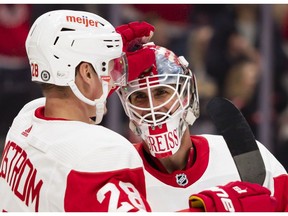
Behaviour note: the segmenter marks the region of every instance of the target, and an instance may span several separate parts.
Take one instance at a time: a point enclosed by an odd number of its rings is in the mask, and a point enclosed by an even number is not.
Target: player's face
[[[147,89],[137,91],[132,94],[131,93],[130,100],[131,104],[137,107],[142,108],[149,108],[153,107],[154,111],[158,111],[166,113],[169,112],[170,107],[175,103],[176,97],[174,90],[168,87],[162,86],[159,86],[151,88],[150,93],[151,91],[151,99],[148,98],[150,98]],[[141,116],[143,116],[148,113],[150,112],[139,109],[135,109]],[[175,106],[175,108],[170,112],[174,113],[174,112],[178,107],[179,106]],[[158,107],[160,108],[155,108]]]

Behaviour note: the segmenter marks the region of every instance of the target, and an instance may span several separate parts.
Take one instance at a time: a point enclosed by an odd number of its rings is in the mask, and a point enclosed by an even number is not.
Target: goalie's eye
[[[160,98],[164,97],[168,95],[171,95],[169,94],[174,92],[171,92],[171,89],[164,87],[159,87],[161,88],[156,88],[152,93],[154,98]]]
[[[150,95],[147,90],[143,90],[135,92],[131,94],[130,99],[131,104],[135,105],[135,106],[148,108],[151,104],[154,106],[158,106],[164,103],[172,97],[174,91],[171,88],[163,86],[158,86],[160,87],[155,87],[150,90]]]
[[[142,104],[143,106],[143,104],[148,102],[148,97],[147,93],[139,91],[138,91],[136,92],[135,92],[130,96],[130,100],[131,104],[138,106]]]

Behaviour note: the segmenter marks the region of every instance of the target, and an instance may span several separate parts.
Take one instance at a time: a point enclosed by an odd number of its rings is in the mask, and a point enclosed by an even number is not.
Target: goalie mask
[[[114,27],[107,21],[101,17],[89,12],[66,10],[56,10],[44,14],[35,21],[30,30],[26,42],[26,49],[31,67],[32,81],[53,84],[59,86],[69,86],[75,95],[82,101],[92,106],[96,107],[96,123],[100,123],[104,114],[105,104],[108,93],[108,86],[111,78],[115,85],[126,85],[126,64],[125,55],[122,54],[122,42],[121,35],[115,32]],[[86,62],[91,64],[98,75],[102,83],[103,95],[94,101],[87,98],[81,93],[75,83],[75,68],[82,62]]]
[[[176,153],[180,147],[182,136],[189,124],[191,126],[199,115],[199,102],[195,76],[188,68],[188,63],[183,56],[178,57],[171,51],[163,47],[147,44],[141,49],[148,49],[153,50],[155,57],[151,63],[151,66],[144,71],[129,71],[129,78],[131,73],[136,73],[141,74],[138,78],[128,82],[127,86],[119,88],[117,91],[125,111],[130,120],[130,128],[135,134],[140,135],[147,145],[152,156],[159,158],[167,157]]]

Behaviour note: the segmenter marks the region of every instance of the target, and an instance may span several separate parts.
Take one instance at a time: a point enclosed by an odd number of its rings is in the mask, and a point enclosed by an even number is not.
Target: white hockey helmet
[[[151,155],[158,158],[166,157],[175,154],[178,150],[180,146],[182,137],[188,125],[192,125],[199,116],[199,102],[196,79],[194,75],[188,67],[188,63],[183,56],[178,57],[171,51],[163,47],[147,44],[141,49],[149,49],[154,51],[155,57],[148,70],[143,73],[143,71],[129,71],[129,76],[134,73],[141,74],[138,78],[128,82],[127,87],[120,87],[117,91],[125,111],[130,120],[130,128],[135,134],[140,135],[143,140],[147,143]],[[154,103],[153,92],[162,87],[170,89],[171,95],[159,104]],[[139,106],[131,101],[131,97],[133,94],[137,95],[140,91],[140,100],[142,100],[142,92],[146,92],[144,98],[147,98],[148,102],[145,106]],[[162,108],[168,105],[169,103],[169,108]]]
[[[104,111],[104,106],[108,93],[108,84],[111,77],[115,85],[126,85],[126,58],[122,51],[123,44],[122,43],[121,35],[115,32],[115,28],[107,21],[101,17],[95,14],[83,11],[63,10],[55,10],[42,15],[35,21],[30,30],[26,42],[26,49],[31,67],[32,81],[43,83],[48,83],[60,86],[70,86],[74,94],[81,100],[86,103],[96,107],[98,114],[98,121],[96,113],[96,124],[101,122]],[[85,97],[79,90],[75,83],[75,77],[76,67],[82,62],[86,62],[91,64],[94,68],[102,82],[103,94],[101,98],[92,101]]]

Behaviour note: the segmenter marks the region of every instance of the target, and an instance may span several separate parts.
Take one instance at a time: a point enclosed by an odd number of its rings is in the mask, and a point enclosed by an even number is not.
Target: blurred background
[[[30,69],[26,55],[25,42],[30,27],[37,17],[50,10],[63,9],[83,10],[93,12],[107,19],[115,26],[133,21],[147,21],[155,26],[156,30],[152,39],[157,44],[169,48],[179,56],[184,55],[189,62],[191,70],[196,74],[200,100],[201,116],[191,128],[191,134],[200,134],[204,133],[217,134],[214,127],[206,113],[205,108],[208,101],[215,96],[223,96],[229,99],[240,109],[250,125],[256,138],[268,148],[284,166],[288,169],[288,50],[288,5],[280,4],[271,5],[267,4],[166,4],[27,4],[0,4],[0,145],[0,154],[3,149],[5,136],[14,118],[25,103],[42,95],[39,87],[30,81]],[[131,133],[128,126],[128,119],[115,92],[108,100],[108,113],[101,124],[123,135],[132,142],[136,142],[140,139]]]

